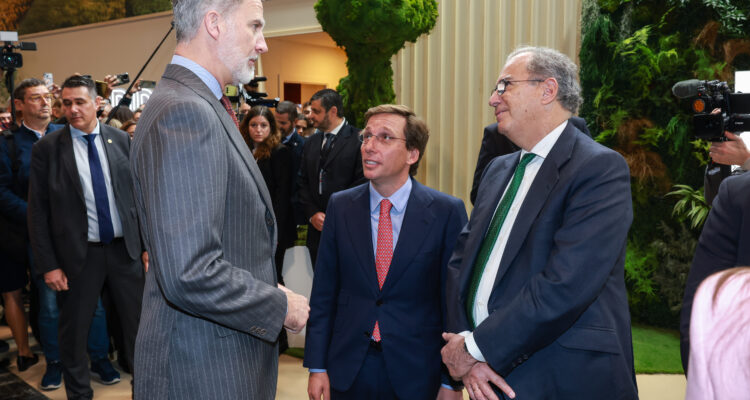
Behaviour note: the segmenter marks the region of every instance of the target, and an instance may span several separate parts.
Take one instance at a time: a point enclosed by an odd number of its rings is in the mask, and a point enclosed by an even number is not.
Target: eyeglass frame
[[[46,99],[47,102],[52,103],[54,102],[55,98],[53,94],[49,93],[50,94],[38,94],[26,96],[25,95],[23,100],[24,102],[27,100],[34,102],[37,102],[42,99]]]
[[[387,146],[391,144],[391,143],[395,143],[394,140],[402,140],[406,143],[407,139],[393,136],[386,134],[373,134],[369,132],[359,133],[358,138],[361,143],[365,144],[369,143],[372,138],[376,138],[376,143]]]
[[[496,85],[491,91],[490,96],[492,96],[496,91],[499,97],[506,91],[509,84],[520,82],[536,82],[540,83],[545,81],[545,79],[537,79],[515,80],[510,80],[505,78],[498,81]],[[500,89],[501,84],[504,86]]]

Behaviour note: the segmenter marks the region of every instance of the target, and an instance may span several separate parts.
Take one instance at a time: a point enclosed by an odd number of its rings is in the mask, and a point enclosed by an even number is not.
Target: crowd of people
[[[214,10],[199,0],[173,1],[176,51],[146,106],[132,111],[128,103],[138,84],[113,108],[89,76],[71,75],[57,88],[34,78],[23,80],[14,91],[16,114],[0,113],[0,222],[2,226],[0,284],[5,314],[17,348],[15,367],[21,372],[40,361],[29,345],[29,322],[43,352],[47,367],[39,387],[53,391],[63,384],[69,399],[92,399],[90,373],[107,385],[121,381],[109,355],[114,348],[121,370],[132,372],[134,398],[193,398],[274,399],[279,352],[285,347],[285,332],[306,332],[304,366],[309,369],[308,399],[461,399],[464,388],[473,399],[528,398],[589,399],[638,399],[624,269],[628,230],[633,217],[629,170],[623,156],[591,139],[585,121],[575,116],[582,101],[576,64],[556,49],[523,46],[510,53],[488,100],[498,122],[485,128],[471,196],[474,206],[470,219],[462,200],[423,185],[414,178],[429,142],[429,126],[405,105],[380,104],[366,112],[361,130],[347,120],[341,95],[331,88],[318,91],[303,105],[284,100],[274,108],[231,103],[222,90],[226,85],[251,81],[258,56],[268,50],[263,35],[263,6],[260,0],[224,1]],[[747,272],[748,258],[750,175],[727,178],[721,185],[696,252],[683,307],[683,354],[690,398],[741,398],[747,391]],[[306,226],[306,243],[315,272],[310,300],[285,287],[282,272],[286,250],[295,244],[299,226]],[[22,292],[30,286],[32,319],[27,321]],[[711,147],[722,158],[729,143]],[[103,79],[111,89],[116,78]]]

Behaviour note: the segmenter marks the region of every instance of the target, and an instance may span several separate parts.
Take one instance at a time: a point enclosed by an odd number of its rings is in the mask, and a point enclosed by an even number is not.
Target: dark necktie
[[[231,117],[237,127],[239,128],[239,122],[236,115],[231,106],[231,104],[227,96],[222,96],[220,101],[224,107]]]
[[[475,302],[480,281],[493,248],[497,240],[504,221],[506,217],[520,185],[527,165],[536,155],[532,153],[528,153],[523,156],[516,169],[509,187],[503,196],[492,219],[487,233],[484,238],[476,261],[473,269],[472,278],[470,282],[469,293],[466,303],[467,314],[473,328],[476,328],[476,321],[474,321],[473,312]]]
[[[97,219],[99,227],[99,236],[102,243],[110,243],[114,237],[113,227],[111,217],[109,203],[104,175],[95,142],[96,134],[83,135],[88,144],[88,158],[93,189],[97,213]]]
[[[322,195],[323,191],[324,180],[325,174],[325,167],[324,169],[326,163],[335,139],[335,135],[330,132],[324,134],[324,139],[325,141],[321,150],[320,156],[319,167],[319,194]]]
[[[383,199],[380,203],[380,213],[378,223],[377,239],[376,258],[375,262],[379,288],[382,289],[389,269],[393,254],[393,233],[390,212],[393,204],[387,199]],[[381,339],[379,325],[378,321],[376,321],[372,336],[375,341],[379,342]]]

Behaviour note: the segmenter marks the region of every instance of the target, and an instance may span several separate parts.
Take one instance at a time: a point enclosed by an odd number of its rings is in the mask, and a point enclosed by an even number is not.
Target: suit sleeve
[[[739,196],[733,191],[734,183],[742,183],[737,177],[731,177],[724,180],[720,186],[712,208],[701,233],[690,270],[687,279],[680,317],[681,357],[684,370],[687,375],[688,369],[690,320],[694,296],[698,287],[702,281],[713,273],[736,266],[741,225],[743,210],[747,205],[738,204],[737,202],[747,201],[747,196]]]
[[[337,302],[340,284],[339,264],[337,254],[337,230],[338,224],[336,210],[337,194],[330,199],[326,213],[326,219],[322,233],[319,247],[310,299],[310,312],[305,344],[305,354],[303,366],[314,369],[327,369],[327,358],[337,306]]]
[[[493,369],[505,377],[514,367],[514,360],[525,359],[554,341],[567,331],[597,298],[608,282],[624,251],[632,215],[632,204],[630,194],[630,174],[626,163],[619,154],[607,152],[593,155],[580,162],[583,167],[571,172],[573,177],[565,196],[560,223],[551,233],[551,250],[543,268],[519,287],[517,293],[508,304],[493,311],[473,332],[473,337],[481,352]]]
[[[291,207],[292,195],[291,191],[293,174],[293,156],[292,149],[282,145],[271,157],[271,171],[274,178],[274,191],[271,195],[279,232],[278,243],[279,246],[287,246],[288,243],[282,243],[282,240],[286,240],[288,235],[288,219],[294,217],[290,213]]]
[[[12,158],[9,153],[9,149],[4,136],[0,135],[0,214],[18,224],[26,224],[26,216],[27,202],[13,192],[13,183]],[[17,149],[18,143],[15,143]]]
[[[140,187],[146,222],[145,235],[149,245],[151,268],[167,301],[174,307],[190,314],[271,342],[275,341],[282,327],[286,312],[286,297],[280,289],[255,277],[249,269],[238,267],[225,257],[222,231],[225,221],[226,201],[230,170],[228,160],[235,149],[227,143],[226,133],[215,112],[208,104],[180,102],[165,108],[142,137],[143,141],[131,160],[136,185]],[[261,241],[267,233],[267,226],[263,225],[246,227]]]
[[[51,235],[50,224],[49,181],[47,177],[49,170],[49,154],[51,147],[45,142],[39,141],[32,148],[29,181],[29,199],[27,213],[30,243],[32,248],[33,256],[32,268],[36,274],[40,275],[61,267],[56,257]]]

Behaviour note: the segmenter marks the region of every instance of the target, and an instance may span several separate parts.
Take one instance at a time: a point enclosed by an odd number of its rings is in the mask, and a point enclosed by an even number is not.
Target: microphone
[[[698,93],[698,88],[704,84],[704,81],[696,79],[689,79],[691,80],[680,81],[673,85],[672,90],[673,95],[681,99],[695,97]]]

